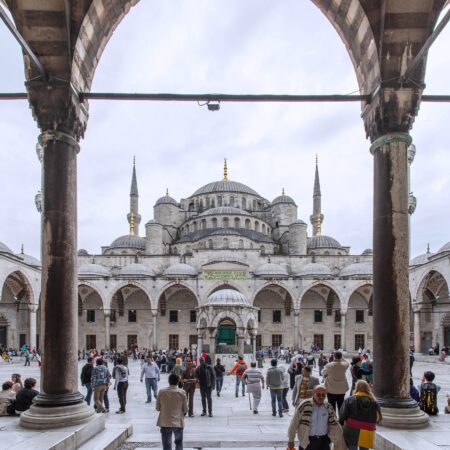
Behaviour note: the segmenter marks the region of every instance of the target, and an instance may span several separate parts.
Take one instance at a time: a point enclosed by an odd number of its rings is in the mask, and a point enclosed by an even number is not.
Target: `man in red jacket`
[[[227,374],[228,375],[232,375],[234,372],[236,375],[236,384],[235,397],[238,397],[239,391],[239,386],[241,383],[242,387],[242,396],[245,396],[245,384],[243,376],[244,376],[244,372],[248,369],[248,364],[244,361],[243,356],[238,356],[238,359],[233,367]]]

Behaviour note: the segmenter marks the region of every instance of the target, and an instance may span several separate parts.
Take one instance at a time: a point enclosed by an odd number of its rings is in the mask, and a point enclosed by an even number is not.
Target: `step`
[[[106,425],[105,429],[80,447],[79,446],[79,450],[114,450],[118,449],[125,440],[131,436],[133,432],[133,428],[131,424],[116,424],[114,425]]]

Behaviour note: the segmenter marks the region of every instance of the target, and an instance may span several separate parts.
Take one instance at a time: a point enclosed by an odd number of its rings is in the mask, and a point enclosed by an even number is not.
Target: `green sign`
[[[204,276],[205,280],[244,280],[248,277],[245,271],[235,271],[221,270],[218,270],[214,271],[204,271]]]

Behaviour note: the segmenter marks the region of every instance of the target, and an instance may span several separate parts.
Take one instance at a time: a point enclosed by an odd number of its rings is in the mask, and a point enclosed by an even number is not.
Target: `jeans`
[[[327,398],[329,403],[333,408],[336,412],[336,405],[337,407],[337,413],[339,413],[341,407],[344,402],[345,393],[343,394],[333,394],[327,393]]]
[[[243,379],[237,376],[236,377],[236,386],[235,395],[238,396],[239,392],[239,385],[242,384],[242,395],[245,395],[245,384]]]
[[[128,381],[122,381],[124,382],[119,382],[117,386],[117,392],[119,400],[120,406],[120,410],[124,412],[125,412],[126,402],[126,397],[128,386]]]
[[[272,410],[273,413],[276,414],[276,402],[278,405],[278,412],[281,416],[283,412],[282,403],[282,394],[283,390],[281,389],[270,389],[271,398]]]
[[[284,388],[282,394],[282,400],[283,410],[287,411],[289,410],[289,406],[287,401],[287,397],[289,389],[290,388]]]
[[[223,383],[223,377],[216,377],[216,391],[217,395],[219,395],[222,389]]]
[[[203,413],[206,413],[206,406],[208,406],[208,412],[212,414],[212,400],[211,396],[212,388],[210,387],[206,387],[200,386],[201,399],[202,405],[202,409]]]
[[[155,398],[156,399],[158,391],[157,383],[157,379],[155,378],[145,378],[145,383],[147,394],[147,401],[151,402],[152,398],[151,392],[153,389],[153,393]]]
[[[161,433],[163,450],[172,450],[172,432],[175,437],[175,450],[183,450],[183,428],[173,427],[161,427]]]
[[[85,400],[88,406],[89,404],[90,406],[92,395],[92,388],[91,383],[86,383],[85,386],[87,391],[86,393]]]

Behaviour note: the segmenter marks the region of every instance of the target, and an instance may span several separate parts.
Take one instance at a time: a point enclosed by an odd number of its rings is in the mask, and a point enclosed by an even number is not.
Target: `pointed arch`
[[[297,304],[295,309],[300,309],[303,300],[308,291],[312,289],[316,288],[322,285],[327,288],[334,291],[336,293],[336,297],[339,302],[342,310],[343,304],[343,297],[339,289],[330,282],[326,280],[313,280],[311,283],[304,287],[299,296]],[[326,304],[326,299],[324,299],[324,300]]]
[[[27,275],[19,266],[15,266],[6,272],[0,284],[0,289],[2,289],[6,284],[12,293],[13,291],[13,296],[18,296],[18,294],[21,294],[21,300],[24,299],[26,303],[33,304],[35,303],[36,295],[34,290],[31,281]],[[13,286],[8,286],[7,280],[10,279],[15,285],[19,286],[23,289],[18,290],[11,287]]]
[[[239,315],[235,312],[231,310],[225,310],[219,312],[214,316],[212,318],[211,323],[211,327],[216,328],[217,328],[220,322],[224,319],[230,319],[235,322],[237,328],[239,328],[244,329],[245,327],[244,323],[242,320],[241,316]]]
[[[83,281],[78,281],[78,285],[77,286],[79,294],[80,292],[80,288],[81,290],[82,286],[87,286],[92,291],[85,296],[81,296],[82,302],[86,301],[87,297],[88,297],[93,294],[91,293],[95,293],[100,297],[102,304],[102,308],[104,309],[108,306],[107,298],[99,287],[99,286],[94,283],[87,280],[81,280]]]
[[[110,301],[109,303],[110,305],[115,294],[119,291],[128,286],[134,287],[139,289],[145,293],[147,297],[149,303],[152,309],[156,308],[155,303],[150,293],[146,287],[146,286],[139,282],[135,280],[127,280],[129,281],[124,281],[117,285],[113,287],[112,292],[110,296]],[[123,298],[125,302],[125,297],[123,297]]]

